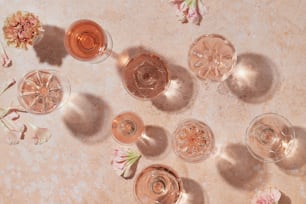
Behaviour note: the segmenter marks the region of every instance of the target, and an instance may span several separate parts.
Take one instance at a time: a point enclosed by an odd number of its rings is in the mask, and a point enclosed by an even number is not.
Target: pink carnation
[[[41,37],[44,31],[38,17],[31,13],[27,12],[17,11],[17,12],[8,17],[7,18],[4,24],[3,29],[4,36],[6,40],[8,45],[12,45],[16,47],[16,48],[20,48],[27,49],[27,46],[32,45]]]

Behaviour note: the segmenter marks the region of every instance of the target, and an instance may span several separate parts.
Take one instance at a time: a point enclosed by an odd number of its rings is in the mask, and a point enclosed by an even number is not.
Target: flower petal
[[[111,164],[116,173],[121,176],[125,178],[129,177],[132,173],[131,172],[131,168],[135,163],[141,156],[138,152],[133,151],[129,149],[114,149],[113,153],[113,157],[111,161]]]
[[[52,135],[48,128],[37,128],[35,131],[34,136],[32,137],[34,141],[34,144],[37,145],[38,145],[48,142],[48,141],[51,137]]]

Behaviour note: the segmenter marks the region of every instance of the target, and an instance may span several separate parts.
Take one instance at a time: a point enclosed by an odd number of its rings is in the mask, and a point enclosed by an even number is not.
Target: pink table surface
[[[70,101],[64,108],[47,115],[22,114],[19,121],[49,128],[53,136],[46,144],[34,145],[29,130],[24,140],[17,145],[7,145],[4,128],[0,128],[0,203],[8,204],[31,203],[56,203],[109,204],[136,203],[133,193],[134,177],[126,180],[116,175],[110,164],[112,149],[122,147],[111,138],[110,120],[122,111],[133,111],[141,116],[158,145],[157,149],[130,146],[130,148],[141,151],[143,155],[137,166],[136,175],[146,166],[157,163],[166,164],[174,168],[183,179],[186,191],[184,204],[217,204],[226,203],[247,204],[255,191],[265,186],[275,186],[283,192],[282,204],[306,204],[306,36],[306,1],[302,0],[273,0],[205,1],[210,11],[199,26],[191,24],[180,24],[175,15],[175,10],[166,0],[144,1],[139,0],[127,1],[88,0],[84,1],[77,0],[53,1],[15,0],[10,1],[0,0],[0,22],[17,10],[31,11],[40,17],[46,28],[45,38],[37,46],[26,51],[8,47],[7,52],[14,64],[8,69],[0,68],[0,86],[12,78],[18,79],[28,71],[39,68],[50,68],[59,69],[70,78],[72,88]],[[74,20],[85,18],[97,21],[111,34],[114,44],[113,49],[115,54],[136,53],[142,50],[151,50],[164,58],[171,69],[172,79],[171,87],[180,87],[171,98],[161,98],[151,101],[139,101],[128,95],[122,85],[118,70],[118,61],[114,58],[108,58],[105,62],[93,65],[75,60],[65,52],[62,41],[65,30]],[[201,35],[208,33],[218,33],[229,39],[237,48],[238,59],[249,58],[258,62],[256,69],[263,76],[252,95],[235,89],[226,81],[222,83],[205,82],[195,78],[188,68],[187,53],[192,42]],[[263,164],[252,158],[247,151],[243,141],[246,128],[252,118],[264,112],[277,112],[292,122],[297,133],[298,147],[292,159],[275,164]],[[178,158],[171,148],[171,134],[179,122],[188,118],[194,118],[207,123],[215,134],[215,149],[212,155],[204,161],[190,164]],[[11,104],[18,104],[15,86],[0,97],[0,106],[5,107]]]

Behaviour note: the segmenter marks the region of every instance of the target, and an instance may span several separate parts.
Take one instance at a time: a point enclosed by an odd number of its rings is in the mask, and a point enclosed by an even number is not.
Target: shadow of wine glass
[[[143,156],[147,158],[154,159],[159,159],[165,156],[169,151],[169,135],[167,131],[163,128],[158,126],[147,125],[149,126],[145,126],[145,128],[144,132],[141,137],[137,140],[136,145]]]
[[[306,128],[298,127],[293,127],[295,132],[296,139],[295,144],[295,146],[291,154],[286,158],[276,163],[276,164],[281,170],[290,175],[297,176],[306,176]]]
[[[51,65],[61,66],[63,59],[67,54],[67,53],[64,46],[64,42],[65,30],[60,28],[56,26],[48,25],[43,26],[43,27],[45,31],[43,37],[38,43],[34,45],[34,49],[38,58],[39,58],[40,63],[44,63],[45,62]]]
[[[203,189],[200,184],[193,180],[192,179],[183,177],[184,178],[181,178],[183,183],[184,191],[180,200],[178,203],[179,204],[208,204],[208,200],[204,190]]]
[[[162,111],[169,112],[179,112],[183,111],[187,109],[191,106],[196,94],[195,79],[189,72],[189,71],[182,67],[177,65],[169,64],[169,70],[171,79],[170,80],[170,84],[166,91],[156,98],[152,100],[152,104],[157,108]]]
[[[252,157],[245,146],[241,144],[230,144],[223,149],[217,159],[217,168],[220,174],[225,180],[230,185],[240,189],[247,190],[253,190],[260,186],[267,178],[267,174],[264,167],[264,164]]]
[[[290,197],[288,197],[285,193],[281,192],[281,196],[279,202],[278,200],[278,204],[291,204],[292,203]]]
[[[237,63],[235,68],[232,74],[226,81],[227,85],[232,93],[242,100],[248,103],[261,103],[271,99],[276,91],[280,86],[280,76],[278,72],[277,68],[273,61],[265,56],[259,54],[251,53],[245,53],[238,56]]]
[[[85,143],[92,144],[100,142],[106,138],[111,132],[111,127],[109,118],[110,114],[110,109],[106,103],[101,99],[97,96],[86,93],[80,93],[78,94],[72,95],[70,101],[65,105],[64,109],[63,120],[65,124],[75,137]],[[102,129],[103,133],[100,133]]]

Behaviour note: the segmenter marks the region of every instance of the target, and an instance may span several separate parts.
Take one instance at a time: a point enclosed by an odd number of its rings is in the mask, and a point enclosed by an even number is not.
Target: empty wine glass
[[[201,36],[193,42],[189,50],[188,55],[189,68],[201,79],[208,79],[214,81],[223,81],[228,78],[231,74],[236,64],[237,59],[237,55],[233,44],[224,37],[220,35],[216,34],[207,34]]]
[[[35,70],[28,73],[21,79],[18,85],[18,98],[19,102],[28,112],[38,114],[44,114],[49,113],[62,106],[68,100],[70,93],[70,84],[67,78],[58,71],[54,70],[50,70]]]
[[[191,162],[197,162],[206,158],[210,155],[214,147],[214,138],[213,133],[209,127],[209,126],[202,122],[194,119],[189,119],[179,124],[175,131],[173,135],[173,147],[175,152],[178,156],[186,161]]]
[[[294,148],[295,138],[295,132],[291,124],[287,119],[280,115],[273,113],[265,113],[258,116],[253,119],[247,129],[245,139],[246,144],[249,151],[255,158],[261,161],[266,162],[277,162],[287,157],[291,153]]]
[[[135,97],[139,99],[151,99],[160,95],[164,91],[165,91],[169,84],[170,80],[169,72],[167,67],[163,61],[157,56],[152,54],[143,53],[131,59],[124,69],[123,72],[123,82],[124,86],[128,92],[130,94]]]
[[[110,34],[106,31],[97,23],[91,20],[85,19],[80,19],[82,20],[75,21],[68,29],[65,34],[65,38],[64,42],[67,52],[73,57],[81,61],[85,61],[93,63],[98,63],[104,61],[108,57],[109,57],[112,51],[112,40]]]
[[[139,116],[134,113],[130,112],[124,112],[115,117],[112,122],[112,130],[113,136],[119,143],[126,144],[130,144],[134,143],[139,139],[142,134],[144,130],[144,124],[142,120]]]
[[[154,164],[147,167],[140,172],[135,181],[134,186],[134,190],[136,197],[137,201],[142,204],[158,204],[156,203],[165,204],[173,204],[177,203],[180,199],[183,192],[183,182],[175,171],[171,168],[165,165],[158,164]]]

